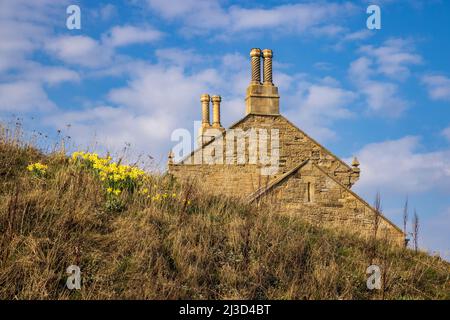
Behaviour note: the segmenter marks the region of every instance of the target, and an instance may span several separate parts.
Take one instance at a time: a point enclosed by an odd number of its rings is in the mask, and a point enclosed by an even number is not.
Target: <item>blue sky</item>
[[[372,204],[376,191],[381,191],[384,214],[401,226],[403,201],[408,194],[411,209],[416,208],[421,222],[420,246],[450,258],[450,25],[448,18],[450,3],[443,1],[288,1],[151,0],[105,1],[3,0],[0,4],[0,119],[7,123],[19,115],[28,131],[38,130],[54,138],[58,129],[71,136],[75,146],[82,148],[96,144],[110,150],[119,150],[128,142],[136,153],[149,154],[158,162],[165,163],[167,153],[174,144],[169,137],[175,128],[193,129],[193,120],[200,120],[200,94],[205,93],[222,95],[222,122],[226,127],[244,115],[245,89],[250,79],[249,52],[252,47],[271,48],[274,52],[274,81],[280,91],[281,112],[333,152],[348,162],[355,154],[361,162],[361,179],[353,188]],[[66,7],[76,3],[81,9],[81,30],[66,29]],[[381,7],[381,30],[368,30],[366,9],[372,3]]]

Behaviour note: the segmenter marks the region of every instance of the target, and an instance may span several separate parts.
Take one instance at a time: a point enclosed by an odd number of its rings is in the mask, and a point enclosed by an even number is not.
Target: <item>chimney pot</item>
[[[261,50],[258,48],[254,48],[250,51],[251,63],[251,83],[256,84],[260,84],[261,82],[261,67],[260,63],[261,59]]]
[[[210,98],[209,94],[202,94],[200,100],[202,104],[202,126],[205,127],[209,127],[210,125],[210,119],[209,110]]]
[[[262,51],[264,60],[263,62],[264,76],[264,77],[263,81],[265,85],[273,85],[272,72],[272,65],[273,51],[269,49],[265,49]]]
[[[266,58],[272,58],[273,56],[273,51],[270,49],[264,49],[263,51],[262,49],[263,57]]]
[[[213,95],[211,99],[212,99],[213,107],[213,127],[219,128],[221,127],[220,118],[220,107],[221,97],[217,95]]]

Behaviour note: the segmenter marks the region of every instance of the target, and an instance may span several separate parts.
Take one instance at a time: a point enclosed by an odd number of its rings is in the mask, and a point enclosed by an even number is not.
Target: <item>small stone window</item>
[[[306,198],[305,200],[308,204],[309,203],[313,202],[314,198],[314,184],[311,182],[307,182],[306,187]]]

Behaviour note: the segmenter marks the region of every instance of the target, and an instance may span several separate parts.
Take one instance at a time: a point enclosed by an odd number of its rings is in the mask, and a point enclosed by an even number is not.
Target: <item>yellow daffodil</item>
[[[143,183],[146,173],[138,168],[127,165],[123,165],[112,161],[112,159],[109,155],[106,157],[100,157],[97,153],[93,153],[78,151],[73,153],[71,158],[74,162],[79,163],[93,170],[104,183],[107,193],[118,196],[124,189],[133,190]],[[146,189],[145,193],[148,193],[148,189]]]
[[[27,170],[34,173],[38,175],[45,175],[47,171],[48,167],[48,166],[44,164],[37,162],[39,163],[34,163],[27,166]]]

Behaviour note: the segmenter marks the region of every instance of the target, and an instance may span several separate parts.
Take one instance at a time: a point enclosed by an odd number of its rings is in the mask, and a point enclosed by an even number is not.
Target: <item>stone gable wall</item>
[[[309,162],[295,173],[275,186],[266,194],[259,199],[263,204],[266,200],[274,209],[287,214],[301,215],[306,220],[315,224],[332,228],[337,227],[346,229],[369,237],[373,235],[376,216],[374,210],[363,201]],[[398,245],[402,245],[404,240],[404,236],[402,232],[395,227],[387,220],[383,217],[379,215],[377,237],[382,238],[386,235],[387,239]]]

